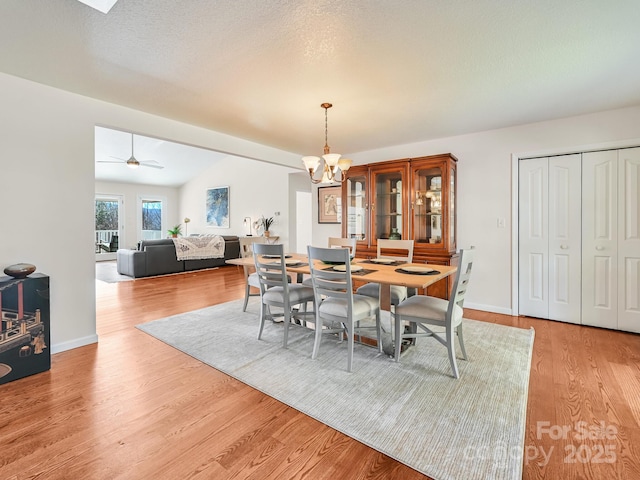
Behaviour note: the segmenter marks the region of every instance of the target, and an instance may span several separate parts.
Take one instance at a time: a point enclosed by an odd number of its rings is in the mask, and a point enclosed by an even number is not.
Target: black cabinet
[[[0,384],[45,371],[50,369],[51,362],[50,351],[50,322],[49,277],[43,274],[35,273],[28,277],[19,279],[7,276],[0,276]]]

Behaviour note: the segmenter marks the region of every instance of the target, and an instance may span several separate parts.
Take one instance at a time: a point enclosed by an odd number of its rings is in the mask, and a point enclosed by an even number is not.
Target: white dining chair
[[[261,339],[266,319],[273,318],[278,315],[271,312],[271,307],[283,308],[284,326],[283,347],[287,347],[290,322],[294,316],[306,316],[314,313],[307,310],[307,303],[314,302],[314,289],[297,283],[291,283],[286,271],[286,261],[282,244],[253,244],[253,250],[254,262],[260,286],[260,296],[261,300],[258,339]],[[304,308],[304,312],[294,311],[294,307],[302,305]]]
[[[338,333],[341,341],[343,333],[347,335],[347,371],[352,372],[354,344],[355,327],[358,322],[375,317],[378,351],[382,354],[382,347],[380,317],[379,301],[372,297],[354,294],[351,275],[350,255],[347,249],[320,248],[308,246],[308,256],[315,301],[315,337],[312,355],[312,359],[316,359],[323,334],[328,333]],[[339,266],[343,266],[341,272],[335,269]],[[316,265],[316,261],[321,262]]]
[[[414,244],[414,240],[399,240],[377,239],[377,258],[411,263],[413,259]],[[402,301],[407,298],[408,294],[407,287],[402,286],[392,285],[390,291],[390,302],[393,309]],[[356,293],[376,298],[379,298],[380,292],[380,285],[377,283],[367,283],[357,289]]]
[[[350,252],[350,257],[354,259],[356,252],[356,244],[357,240],[354,238],[330,237],[328,239],[328,248],[339,248],[344,247],[349,248]]]
[[[248,304],[249,297],[254,296],[260,296],[259,292],[255,293],[251,293],[251,289],[252,287],[259,290],[260,286],[259,280],[254,267],[246,265],[242,267],[245,280],[245,294],[243,307],[242,311],[245,312]],[[243,237],[239,238],[240,250],[240,256],[244,258],[253,257],[253,244],[258,243],[265,243],[265,237],[261,236],[253,236],[251,237]]]
[[[460,251],[460,259],[451,295],[449,300],[423,295],[416,295],[408,298],[400,303],[395,310],[395,358],[396,362],[400,361],[401,345],[403,339],[413,339],[426,336],[432,337],[442,344],[447,347],[450,364],[455,378],[459,378],[455,349],[455,337],[457,336],[463,358],[467,361],[467,355],[464,345],[462,324],[463,320],[463,305],[473,264],[474,248]],[[404,328],[403,322],[409,322],[412,328],[406,332]],[[444,331],[434,331],[433,326],[444,328]]]

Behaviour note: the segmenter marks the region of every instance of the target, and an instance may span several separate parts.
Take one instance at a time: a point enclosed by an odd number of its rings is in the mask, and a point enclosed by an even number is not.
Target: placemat
[[[385,263],[375,262],[370,260],[367,260],[359,262],[361,264],[365,263],[377,265],[392,266],[397,266],[402,265],[407,263],[408,262],[400,261],[395,261],[387,263]]]
[[[356,271],[351,271],[351,275],[354,276],[363,276],[377,271],[375,270],[367,269],[363,268],[363,269]],[[332,271],[336,271],[331,267],[325,267],[327,268],[322,268],[322,270]]]
[[[435,270],[434,270],[427,272],[414,272],[406,271],[401,268],[397,268],[399,269],[395,269],[396,272],[404,274],[421,275],[438,275],[442,272]]]

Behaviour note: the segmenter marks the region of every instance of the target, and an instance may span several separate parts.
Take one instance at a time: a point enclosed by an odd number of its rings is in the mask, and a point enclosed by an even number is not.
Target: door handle
[[[569,246],[567,245],[560,245],[560,248],[563,249],[569,249]]]
[[[605,249],[603,246],[596,246],[595,249],[599,251],[601,251]]]

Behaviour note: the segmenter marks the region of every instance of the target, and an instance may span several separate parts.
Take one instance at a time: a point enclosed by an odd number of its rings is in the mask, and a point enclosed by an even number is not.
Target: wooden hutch
[[[372,258],[377,255],[377,239],[414,239],[414,262],[454,266],[457,262],[456,197],[456,176],[457,160],[451,153],[422,157],[387,161],[353,167],[346,172],[346,180],[342,185],[342,237],[357,239],[357,257]],[[450,276],[428,288],[429,295],[447,298],[454,279]]]

